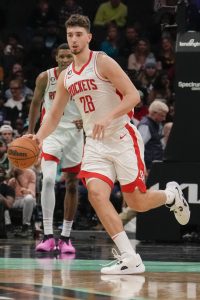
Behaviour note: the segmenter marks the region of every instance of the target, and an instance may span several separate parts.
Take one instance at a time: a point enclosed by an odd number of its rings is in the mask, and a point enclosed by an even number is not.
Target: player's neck
[[[88,48],[85,49],[80,53],[76,55],[74,55],[74,63],[75,67],[79,69],[80,68],[88,62],[90,56],[91,50]]]
[[[59,76],[62,71],[62,69],[58,67],[56,67],[56,73],[58,78]]]

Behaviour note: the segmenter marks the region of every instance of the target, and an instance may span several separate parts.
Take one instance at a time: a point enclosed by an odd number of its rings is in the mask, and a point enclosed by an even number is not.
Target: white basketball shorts
[[[82,160],[83,152],[84,141],[83,136],[83,130],[78,131],[78,128],[68,128],[66,129],[58,127],[54,132],[43,141],[42,150],[42,157],[46,160],[52,160],[58,163],[61,161],[62,170],[68,172],[72,171],[73,172],[78,173],[80,169],[80,165]]]
[[[90,137],[87,137],[84,149],[84,154],[80,172],[78,177],[84,180],[90,178],[98,178],[108,183],[112,188],[116,179],[118,180],[121,186],[121,190],[124,192],[133,192],[137,186],[142,192],[146,192],[145,178],[144,171],[145,173],[144,158],[144,146],[141,135],[135,126],[129,123],[122,129],[116,132],[112,135],[102,140],[95,140]]]

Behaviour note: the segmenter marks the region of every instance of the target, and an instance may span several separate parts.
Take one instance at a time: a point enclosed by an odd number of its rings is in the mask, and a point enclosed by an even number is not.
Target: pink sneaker
[[[67,242],[63,240],[59,239],[58,244],[58,250],[62,253],[75,253],[76,251],[72,244],[70,240]]]
[[[53,250],[54,250],[55,246],[55,239],[53,238],[50,238],[42,240],[38,245],[37,245],[35,250],[38,251],[49,252]]]

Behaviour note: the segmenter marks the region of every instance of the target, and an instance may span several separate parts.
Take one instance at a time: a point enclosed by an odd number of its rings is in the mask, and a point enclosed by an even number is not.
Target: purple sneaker
[[[54,250],[55,246],[55,239],[53,238],[46,238],[48,239],[44,239],[36,246],[35,250],[38,251],[45,252],[49,252],[53,250]]]
[[[57,245],[59,251],[62,253],[75,253],[76,251],[72,244],[70,240],[67,241],[69,242],[59,239],[58,243],[58,247]]]

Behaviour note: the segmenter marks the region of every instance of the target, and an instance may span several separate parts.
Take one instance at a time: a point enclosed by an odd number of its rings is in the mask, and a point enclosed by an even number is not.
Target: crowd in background
[[[155,156],[151,158],[150,167],[153,160],[157,159],[162,160],[163,151],[165,147],[174,116],[175,92],[174,88],[175,76],[175,44],[177,32],[176,15],[177,1],[152,1],[151,14],[146,23],[141,21],[141,17],[131,19],[132,11],[127,1],[111,0],[106,2],[101,1],[94,14],[89,16],[92,21],[93,40],[90,49],[103,51],[116,60],[127,73],[139,91],[142,100],[135,109],[132,121],[138,128],[142,128],[141,133],[144,138],[146,150],[156,149]],[[28,125],[28,114],[35,84],[35,80],[39,73],[56,65],[55,60],[55,49],[61,43],[66,42],[65,23],[69,16],[74,13],[87,14],[87,11],[81,1],[71,0],[63,0],[57,8],[52,7],[52,2],[48,0],[38,0],[25,25],[22,36],[19,32],[4,32],[4,37],[0,39],[0,163],[9,175],[10,168],[6,153],[7,147],[12,140],[25,133]],[[77,228],[86,228],[96,225],[98,221],[91,207],[80,201],[77,220],[74,225]],[[62,182],[62,176],[58,176],[56,192],[58,198],[56,213],[59,220],[59,207],[62,207],[62,201],[64,186]],[[111,201],[118,206],[118,213],[122,207],[122,200],[117,182],[113,191]],[[39,165],[33,169],[39,179],[35,181],[36,199],[39,195],[40,187]],[[191,1],[189,13],[199,19],[195,7],[195,1]],[[87,192],[80,182],[80,200],[87,197]],[[198,29],[198,22],[194,22],[194,18],[190,18],[192,29]],[[151,106],[155,100],[161,102],[161,106],[155,105]],[[152,118],[152,111],[149,107],[154,107]]]

